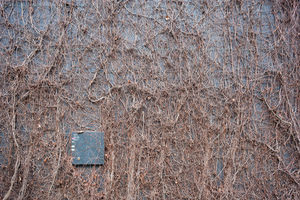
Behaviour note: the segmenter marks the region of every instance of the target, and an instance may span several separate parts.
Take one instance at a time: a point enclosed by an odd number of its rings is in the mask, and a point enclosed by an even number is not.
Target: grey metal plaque
[[[72,132],[71,145],[71,149],[73,160],[73,165],[100,165],[104,164],[104,133],[102,132]]]

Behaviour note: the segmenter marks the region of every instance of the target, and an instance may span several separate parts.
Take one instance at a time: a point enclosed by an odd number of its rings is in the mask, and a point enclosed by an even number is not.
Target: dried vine
[[[0,112],[0,198],[7,199],[196,199],[300,199],[300,152],[299,27],[299,2],[295,0],[289,1],[259,1],[246,0],[224,1],[165,1],[161,0],[149,1],[116,0],[112,1],[37,1],[1,0],[0,5]],[[71,131],[105,131],[105,166],[72,167],[72,158],[68,150],[70,145],[70,136]]]

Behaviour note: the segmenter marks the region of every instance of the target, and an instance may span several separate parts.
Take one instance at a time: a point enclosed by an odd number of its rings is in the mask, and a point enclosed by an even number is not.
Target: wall
[[[299,79],[299,3],[295,1],[171,1],[64,1],[45,1],[2,1],[0,21],[1,88],[0,98],[1,104],[1,173],[0,196],[5,199],[43,199],[220,199],[298,199],[299,195]],[[81,131],[105,131],[105,165],[98,167],[72,167],[72,157],[67,153],[68,143],[65,134]]]

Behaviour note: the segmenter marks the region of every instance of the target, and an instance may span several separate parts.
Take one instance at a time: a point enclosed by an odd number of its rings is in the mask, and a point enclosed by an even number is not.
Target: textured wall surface
[[[300,144],[299,79],[299,1],[258,1],[246,0],[224,1],[186,0],[170,1],[156,0],[152,1],[142,0],[64,1],[60,0],[26,1],[0,1],[0,188],[0,199],[208,199],[300,199]],[[68,151],[70,141],[67,136],[73,131],[97,131],[105,133],[105,166],[72,167],[73,158]]]

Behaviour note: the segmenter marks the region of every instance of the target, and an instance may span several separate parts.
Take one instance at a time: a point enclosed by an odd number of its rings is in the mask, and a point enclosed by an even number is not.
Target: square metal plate
[[[71,145],[71,149],[73,160],[73,165],[103,165],[104,163],[104,133],[102,132],[72,132]]]

